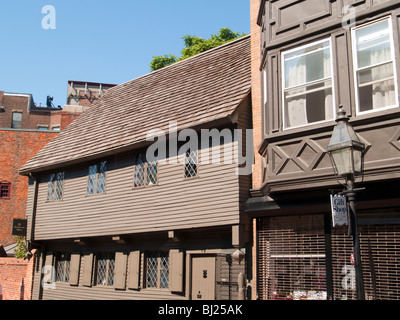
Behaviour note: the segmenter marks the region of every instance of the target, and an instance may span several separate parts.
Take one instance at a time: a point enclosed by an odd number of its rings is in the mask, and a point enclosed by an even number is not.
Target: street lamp
[[[365,297],[362,270],[357,218],[356,213],[356,189],[354,188],[355,178],[363,174],[363,166],[365,145],[359,139],[356,133],[352,127],[348,122],[349,120],[344,109],[340,105],[336,122],[338,123],[334,128],[330,142],[327,148],[328,153],[329,153],[334,171],[338,179],[342,177],[345,181],[346,190],[341,193],[346,195],[349,202],[350,231],[353,238],[353,248],[355,269],[357,300],[364,300]]]

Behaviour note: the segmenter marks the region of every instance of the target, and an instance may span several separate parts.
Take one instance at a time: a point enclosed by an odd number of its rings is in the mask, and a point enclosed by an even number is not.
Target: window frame
[[[145,274],[144,279],[144,288],[152,290],[169,290],[171,285],[170,282],[171,266],[170,251],[145,251],[144,266],[144,270]],[[155,256],[157,260],[157,276],[155,286],[149,286],[149,259]],[[162,268],[162,258],[167,258],[168,264],[166,271],[167,275],[167,282],[166,286],[161,286]]]
[[[280,68],[281,78],[281,87],[280,91],[282,101],[281,105],[282,119],[282,131],[292,130],[293,129],[302,128],[329,122],[336,120],[336,101],[335,80],[334,61],[334,55],[332,43],[332,38],[333,37],[329,36],[322,39],[317,40],[285,50],[282,50],[280,53],[281,64]],[[329,41],[330,62],[331,76],[327,78],[323,78],[318,80],[309,81],[311,82],[303,85],[304,86],[311,85],[318,82],[331,80],[332,86],[332,111],[333,115],[332,119],[327,119],[319,121],[294,126],[286,127],[286,107],[285,92],[289,89],[300,87],[299,85],[292,87],[286,88],[285,81],[285,55],[313,46]]]
[[[355,99],[356,115],[363,115],[396,108],[400,106],[399,95],[399,90],[397,70],[395,44],[394,40],[393,23],[391,15],[365,23],[361,24],[351,29],[351,42],[352,56],[353,72],[353,76],[355,95]],[[389,61],[383,62],[376,64],[372,64],[368,67],[358,68],[358,57],[356,37],[356,32],[361,29],[377,24],[384,21],[388,21],[389,37],[390,42],[393,68],[393,77],[395,89],[394,92],[396,101],[394,105],[381,108],[368,110],[364,111],[360,111],[359,90],[358,72],[361,70],[371,69],[377,66],[381,66],[389,63]]]
[[[108,169],[107,165],[108,160],[105,160],[100,162],[89,165],[88,170],[88,175],[86,193],[87,196],[93,196],[97,194],[105,194],[106,192],[107,180],[107,175]],[[89,191],[90,181],[92,180],[91,176],[91,172],[90,169],[95,166],[96,166],[96,171],[95,176],[93,181],[93,185],[94,189],[92,194]],[[98,186],[99,188],[99,179],[101,174],[104,174],[104,186],[103,190],[99,191]],[[100,172],[101,168],[102,168],[103,163],[105,168],[104,172]]]
[[[158,161],[150,163],[148,161],[146,156],[146,152],[142,151],[135,154],[134,158],[133,175],[133,189],[144,188],[158,185],[159,183],[159,163]],[[138,163],[141,158],[142,162],[142,166],[140,169],[142,172],[143,180],[143,184],[137,185],[136,181],[137,169],[139,163]],[[156,182],[154,183],[149,183],[148,176],[149,178],[149,171],[153,165],[156,167],[156,175],[155,173]]]
[[[47,194],[47,200],[48,202],[53,201],[61,201],[63,200],[64,192],[64,188],[65,172],[56,172],[58,173],[54,173],[50,174],[48,185]],[[52,185],[52,191],[50,196],[50,188]],[[58,179],[61,177],[63,179]],[[56,191],[60,190],[60,192]]]
[[[8,200],[11,199],[11,183],[6,182],[2,182],[1,184],[0,182],[0,199],[4,200]],[[2,196],[3,192],[3,187],[6,187],[7,192],[7,196]]]

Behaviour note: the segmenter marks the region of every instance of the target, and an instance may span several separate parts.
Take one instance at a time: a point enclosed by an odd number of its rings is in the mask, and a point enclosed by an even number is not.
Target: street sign
[[[332,217],[333,227],[348,225],[348,221],[347,206],[346,196],[340,195],[332,195],[331,193],[331,203]]]

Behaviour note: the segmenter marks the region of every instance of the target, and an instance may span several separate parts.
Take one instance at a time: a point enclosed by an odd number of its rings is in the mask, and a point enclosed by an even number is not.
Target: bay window
[[[397,90],[394,57],[394,48],[391,19],[386,19],[356,28],[352,30],[353,42],[353,56],[355,73],[357,112],[360,113],[369,112],[392,107],[397,106]]]
[[[283,74],[282,72],[284,111],[283,109],[284,125],[284,129],[293,128],[334,119],[333,77],[333,72],[331,48],[331,43],[330,39],[326,39],[291,50],[282,53],[282,62]]]

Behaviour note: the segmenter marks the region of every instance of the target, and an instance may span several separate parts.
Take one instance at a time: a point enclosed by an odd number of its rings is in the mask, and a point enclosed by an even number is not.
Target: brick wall
[[[252,81],[252,106],[254,138],[255,158],[255,163],[253,167],[253,188],[257,188],[261,187],[262,181],[262,159],[258,151],[258,149],[262,141],[262,106],[261,83],[261,79],[260,66],[261,62],[260,51],[260,40],[261,32],[260,28],[257,24],[257,19],[260,0],[250,0],[250,7],[251,31],[251,59]]]
[[[0,199],[0,245],[7,245],[14,242],[14,238],[11,234],[12,222],[14,218],[24,219],[26,215],[26,206],[28,190],[28,178],[19,175],[18,170],[42,148],[58,134],[54,132],[40,131],[8,130],[0,130],[0,182],[4,182],[11,183],[11,195],[10,199]]]
[[[14,258],[0,258],[0,282],[2,289],[2,300],[31,300],[32,289],[33,279],[33,275],[35,260],[34,255],[30,260],[26,260]]]

